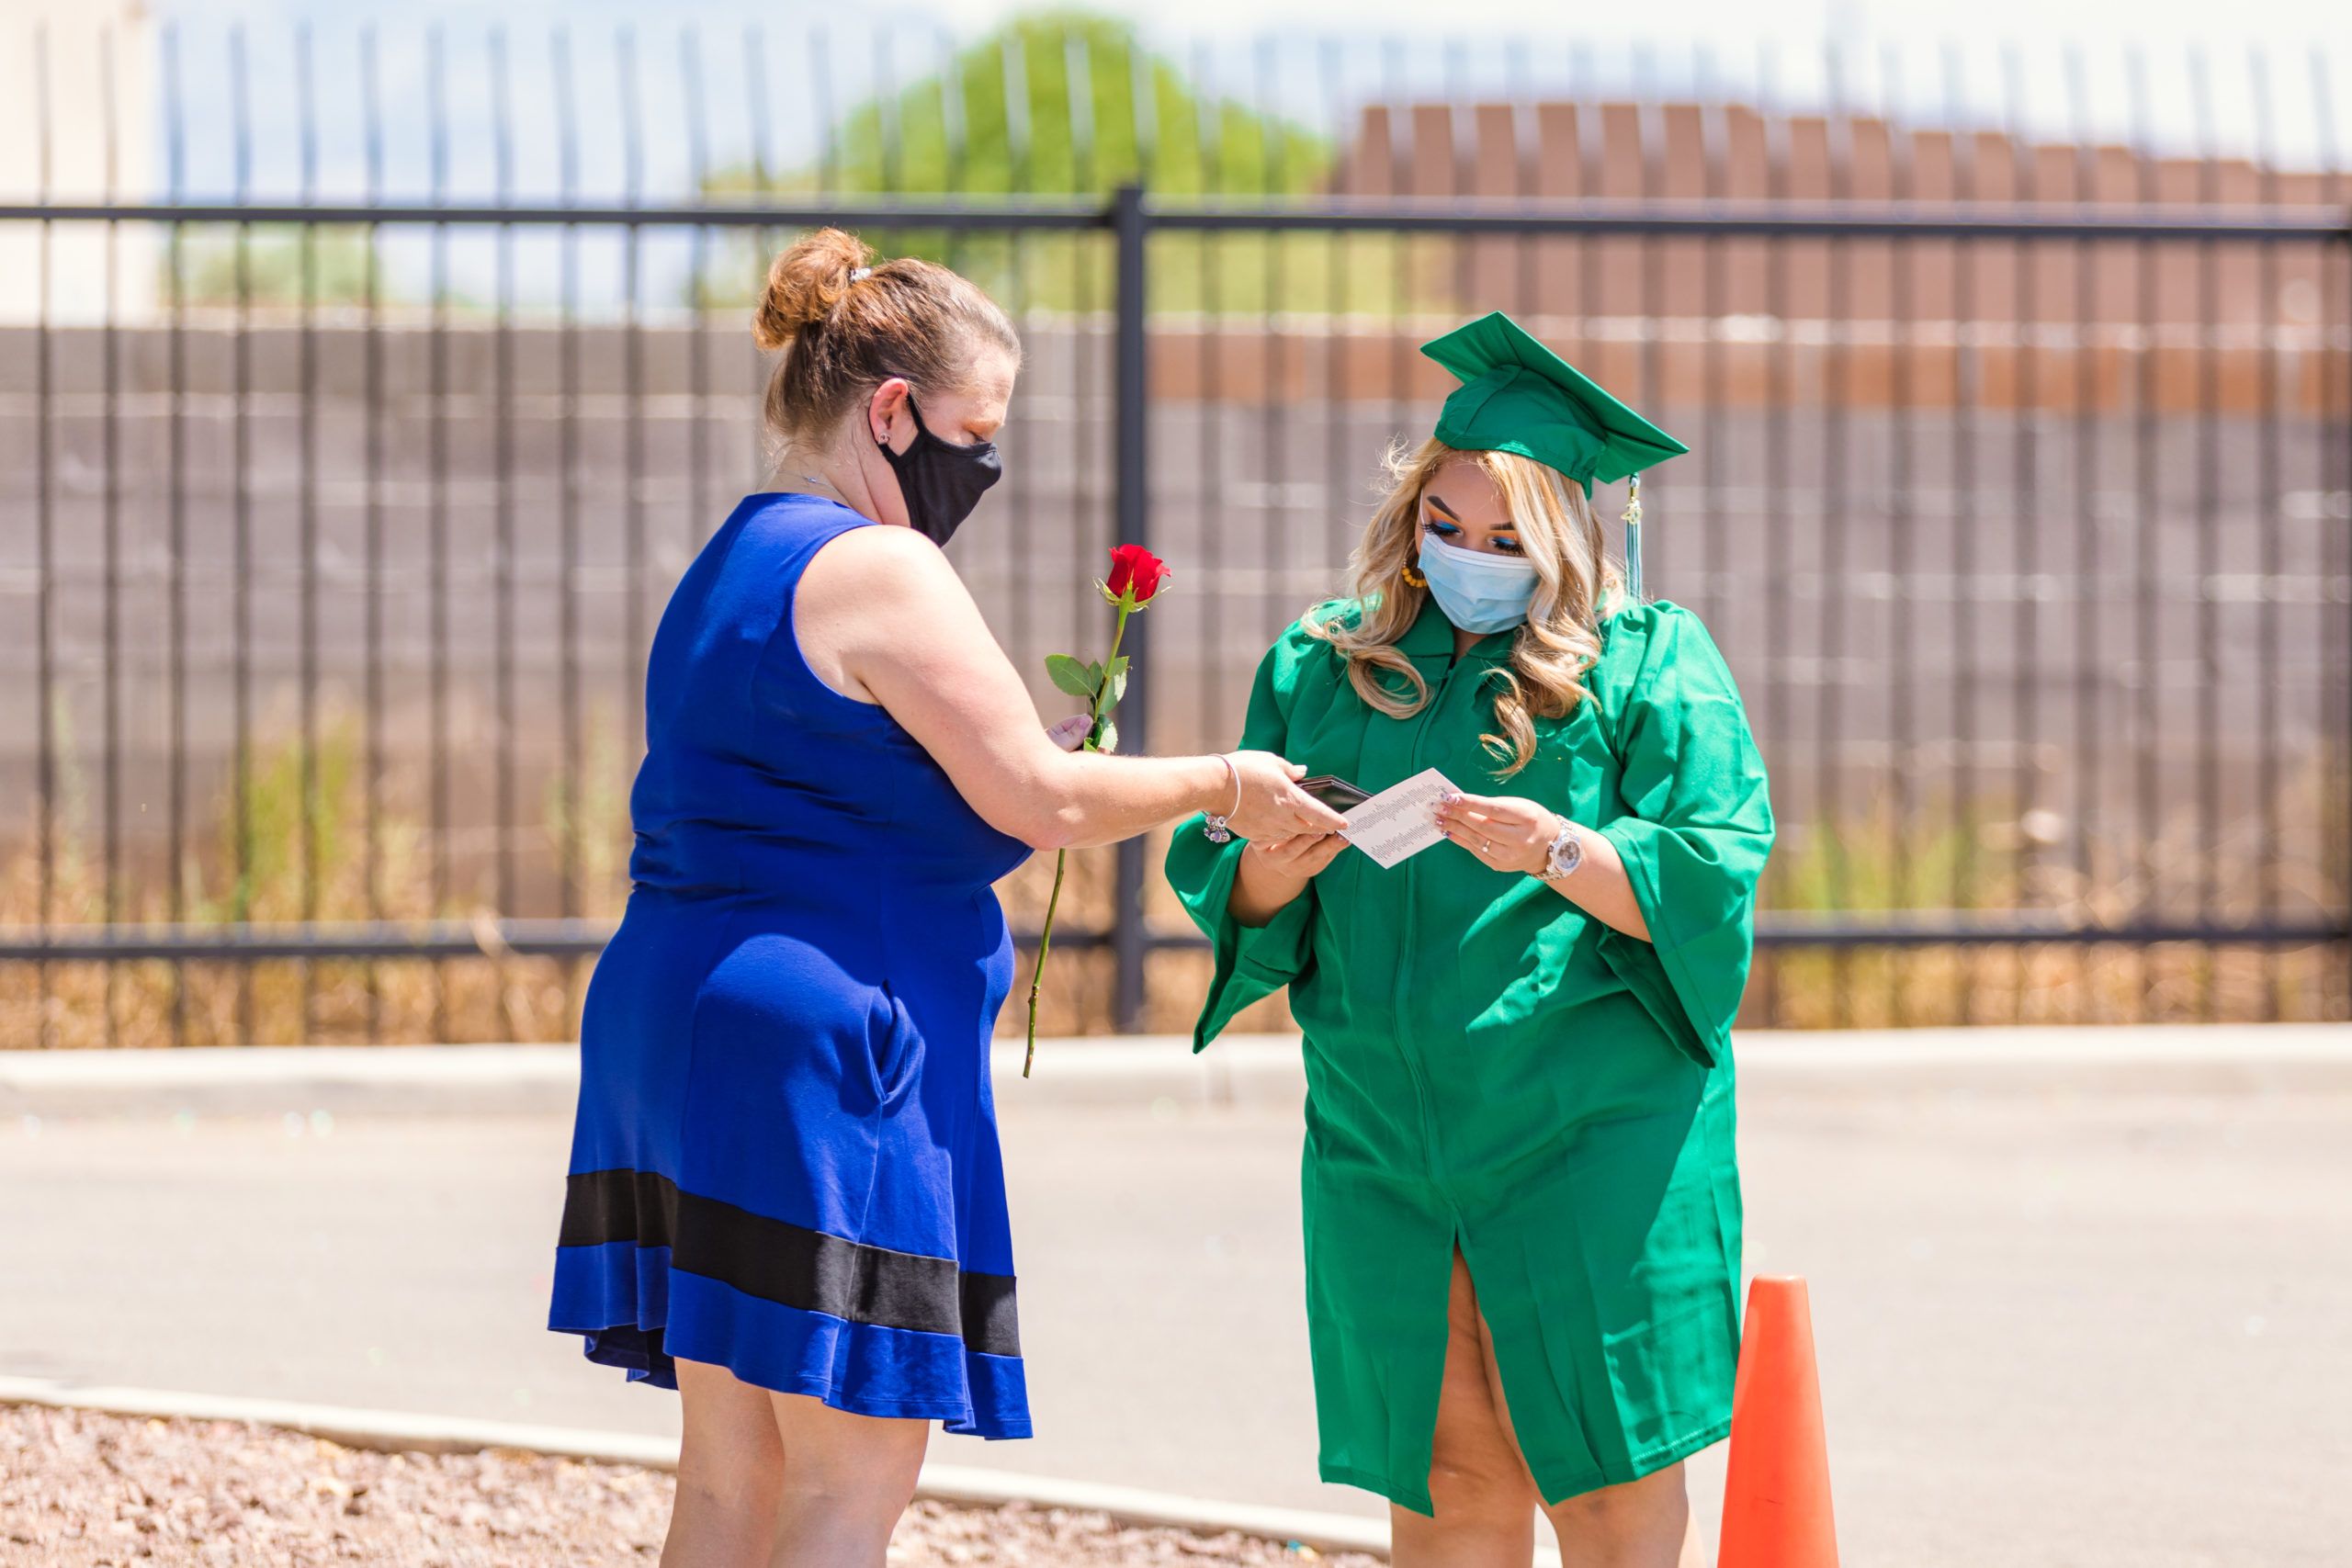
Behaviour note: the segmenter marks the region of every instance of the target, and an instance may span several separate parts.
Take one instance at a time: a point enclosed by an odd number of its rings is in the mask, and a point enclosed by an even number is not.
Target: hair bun
[[[765,289],[753,316],[754,339],[762,349],[772,351],[784,347],[808,328],[826,320],[871,258],[870,249],[854,235],[836,228],[824,228],[808,234],[776,256],[770,267]]]

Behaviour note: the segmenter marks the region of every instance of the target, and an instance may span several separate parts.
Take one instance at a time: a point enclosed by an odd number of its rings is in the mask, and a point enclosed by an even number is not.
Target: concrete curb
[[[1856,1092],[2352,1092],[2352,1025],[2283,1024],[2251,1026],[2109,1026],[1746,1032],[1737,1043],[1745,1091],[1812,1095]],[[120,1051],[0,1051],[0,1115],[175,1113],[263,1114],[314,1111],[455,1114],[569,1111],[577,1089],[577,1047],[561,1044],[262,1047]],[[1296,1035],[1229,1035],[1198,1056],[1182,1035],[1040,1041],[1035,1077],[1021,1079],[1019,1042],[999,1043],[993,1057],[1001,1109],[1075,1104],[1295,1105],[1305,1091]]]
[[[47,1116],[198,1113],[277,1115],[283,1112],[545,1113],[569,1111],[576,1100],[578,1049],[570,1045],[210,1047],[110,1051],[0,1051],[0,1117],[29,1113]]]
[[[676,1439],[639,1435],[124,1387],[71,1385],[42,1378],[0,1377],[0,1403],[90,1410],[116,1416],[249,1423],[300,1432],[349,1447],[372,1450],[445,1453],[511,1449],[560,1457],[674,1471],[679,1452]],[[1384,1522],[1339,1515],[1227,1503],[1102,1483],[925,1462],[916,1495],[965,1506],[994,1506],[1018,1501],[1042,1507],[1099,1512],[1127,1524],[1181,1529],[1209,1535],[1231,1532],[1329,1551],[1349,1551],[1388,1556],[1388,1533]]]

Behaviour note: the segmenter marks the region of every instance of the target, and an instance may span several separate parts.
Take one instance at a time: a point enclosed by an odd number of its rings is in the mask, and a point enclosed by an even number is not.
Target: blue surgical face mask
[[[1419,566],[1442,613],[1457,629],[1486,636],[1510,629],[1526,621],[1539,580],[1534,563],[1527,559],[1465,548],[1425,534],[1421,541]]]

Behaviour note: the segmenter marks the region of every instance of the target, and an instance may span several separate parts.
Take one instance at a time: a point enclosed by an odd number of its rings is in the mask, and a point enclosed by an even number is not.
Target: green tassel
[[[1625,536],[1626,587],[1630,600],[1635,604],[1643,603],[1643,573],[1641,549],[1642,506],[1639,496],[1640,476],[1634,475],[1628,479],[1628,503],[1623,516]]]

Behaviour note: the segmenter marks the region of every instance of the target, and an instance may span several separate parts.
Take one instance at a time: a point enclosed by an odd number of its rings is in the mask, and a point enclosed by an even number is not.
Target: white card
[[[1374,795],[1341,814],[1348,826],[1341,829],[1342,836],[1385,868],[1389,868],[1444,839],[1436,824],[1434,811],[1442,796],[1455,787],[1433,767]]]

